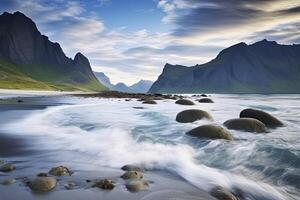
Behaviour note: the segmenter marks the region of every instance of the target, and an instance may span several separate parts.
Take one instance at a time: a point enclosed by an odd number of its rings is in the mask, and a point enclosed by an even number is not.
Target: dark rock
[[[126,165],[121,168],[121,169],[125,171],[137,171],[141,172],[143,170],[139,167],[134,165]]]
[[[190,131],[186,133],[188,135],[201,138],[218,139],[233,140],[233,136],[225,129],[219,126],[213,125],[204,125],[193,129]]]
[[[0,171],[5,172],[10,172],[16,169],[17,168],[13,165],[11,164],[5,164],[0,167]]]
[[[216,187],[212,189],[210,193],[212,193],[210,194],[219,200],[240,200],[236,197],[229,191],[224,188],[220,187]]]
[[[156,101],[152,100],[147,100],[142,102],[144,103],[142,104],[157,104]]]
[[[140,190],[145,190],[149,187],[149,183],[147,181],[143,180],[130,180],[132,181],[128,181],[126,184],[126,188],[130,191],[133,192],[142,191]]]
[[[70,171],[67,167],[63,166],[60,166],[52,168],[49,172],[49,174],[56,176],[61,176],[66,175],[70,176],[72,175],[72,171]]]
[[[281,126],[283,126],[283,123],[279,120],[273,116],[268,113],[265,112],[260,110],[252,109],[244,109],[240,114],[240,118],[253,118],[258,120],[265,124],[268,127],[273,128]]]
[[[264,124],[260,121],[256,119],[252,118],[236,118],[238,119],[233,119],[227,120],[224,124],[228,129],[241,130],[249,132],[253,132],[260,133],[266,132],[266,128],[265,124]]]
[[[20,103],[25,102],[23,100],[19,99],[18,98],[17,102]]]
[[[115,187],[115,183],[111,180],[105,179],[101,180],[96,180],[96,181],[92,186],[92,187],[96,187],[107,190],[111,190]]]
[[[44,192],[46,192],[51,190],[56,187],[57,182],[55,178],[51,177],[38,177],[28,183],[28,184],[31,189],[35,191]]]
[[[128,171],[124,173],[121,177],[121,178],[126,179],[143,179],[143,174],[139,171]]]
[[[214,103],[213,100],[212,100],[209,98],[202,98],[197,101],[200,103]]]
[[[132,107],[135,109],[144,109],[144,107]]]
[[[43,172],[36,175],[39,177],[48,177],[48,173],[46,173]]]
[[[177,114],[176,119],[177,122],[186,123],[192,122],[203,119],[204,118],[210,120],[212,120],[212,118],[210,114],[205,111],[196,109],[191,109],[189,110],[185,110]]]
[[[209,97],[205,94],[202,94],[199,96],[204,97]]]
[[[185,99],[181,99],[179,101],[178,99],[175,103],[177,104],[184,105],[195,105],[195,103],[189,100]]]

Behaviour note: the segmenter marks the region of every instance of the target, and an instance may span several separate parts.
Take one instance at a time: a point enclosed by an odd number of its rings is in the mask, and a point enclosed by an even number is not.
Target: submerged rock
[[[225,125],[228,129],[241,130],[249,132],[261,133],[266,132],[266,128],[265,124],[264,124],[260,121],[256,119],[252,118],[239,118],[235,119],[231,119],[224,122],[224,127]]]
[[[43,172],[36,175],[39,177],[48,177],[48,173]]]
[[[143,170],[139,167],[134,165],[124,165],[121,169],[125,171],[136,171],[140,172]]]
[[[153,100],[146,100],[141,103],[145,104],[157,104],[157,102]]]
[[[149,187],[149,183],[147,181],[143,180],[130,180],[132,181],[128,181],[125,186],[126,186],[127,189],[132,192],[136,192],[138,191],[145,190]]]
[[[66,175],[71,176],[72,174],[72,173],[67,167],[63,166],[60,166],[52,168],[49,172],[49,174],[56,176],[61,176]]]
[[[56,187],[57,182],[55,178],[51,177],[38,177],[28,183],[28,184],[31,189],[32,190],[42,192],[46,192],[51,190]]]
[[[139,171],[128,171],[124,173],[121,177],[121,178],[126,179],[143,179],[143,174]]]
[[[16,179],[12,178],[8,178],[6,179],[1,181],[0,183],[3,185],[11,185],[15,183],[16,181]]]
[[[244,109],[240,114],[240,118],[253,118],[258,120],[265,124],[268,127],[273,128],[281,126],[283,126],[283,124],[280,120],[273,116],[268,113],[265,112],[260,110],[252,109]]]
[[[132,107],[135,109],[144,109],[144,107]]]
[[[197,127],[186,133],[188,135],[201,138],[218,139],[233,140],[233,136],[230,133],[230,132],[223,128],[219,126],[213,125],[203,125],[198,127]]]
[[[69,182],[65,184],[64,185],[65,189],[70,190],[78,188],[78,185],[74,182]]]
[[[212,196],[220,200],[240,200],[236,197],[229,191],[224,188],[220,187],[216,187],[212,189],[210,193]]]
[[[0,171],[5,172],[10,172],[16,169],[16,167],[14,165],[10,164],[4,164],[0,167]]]
[[[202,98],[197,101],[200,103],[214,103],[214,101],[209,98]]]
[[[185,99],[181,99],[179,101],[178,99],[175,103],[177,104],[184,105],[195,105],[195,103],[189,100]]]
[[[105,179],[101,180],[96,180],[94,184],[93,183],[92,187],[96,187],[107,190],[111,190],[115,187],[115,183],[111,180]]]
[[[192,122],[203,119],[204,118],[210,120],[212,120],[212,118],[210,114],[205,111],[197,109],[191,109],[189,110],[185,110],[177,114],[176,119],[177,122],[186,123]]]

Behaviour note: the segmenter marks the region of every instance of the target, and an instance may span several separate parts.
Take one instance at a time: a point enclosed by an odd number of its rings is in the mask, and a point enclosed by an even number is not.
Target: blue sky
[[[0,11],[21,11],[35,21],[40,31],[49,37],[51,41],[60,43],[67,56],[72,57],[78,52],[85,54],[89,59],[94,70],[106,73],[114,83],[121,82],[131,84],[141,79],[155,80],[162,70],[165,63],[180,64],[189,66],[206,62],[215,57],[220,50],[236,43],[243,42],[252,43],[264,39],[273,40],[285,44],[300,43],[300,0],[294,0],[208,0],[53,0],[49,1],[43,0],[1,0]]]

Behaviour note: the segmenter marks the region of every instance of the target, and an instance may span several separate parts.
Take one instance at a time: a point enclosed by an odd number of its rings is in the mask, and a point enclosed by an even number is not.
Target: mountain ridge
[[[47,36],[41,34],[33,21],[21,12],[18,11],[12,14],[5,11],[0,17],[0,57],[1,65],[0,72],[5,75],[0,80],[0,87],[5,89],[8,85],[12,88],[21,89],[23,84],[25,88],[27,88],[25,80],[27,77],[41,84],[49,86],[45,89],[62,90],[72,90],[101,91],[106,88],[100,84],[93,73],[88,59],[83,54],[79,52],[74,56],[74,59],[67,57],[58,43],[50,41]],[[3,66],[8,64],[15,67],[11,68],[14,72]],[[17,71],[19,75],[18,80],[13,76]],[[31,89],[36,89],[33,85]]]
[[[281,45],[274,41],[269,41],[265,39],[264,40],[248,45],[242,42],[222,50],[214,59],[206,63],[189,67],[181,65],[172,65],[168,63],[165,66],[162,73],[149,90],[150,93],[200,93],[204,92],[209,93],[300,93],[300,44],[286,45]]]

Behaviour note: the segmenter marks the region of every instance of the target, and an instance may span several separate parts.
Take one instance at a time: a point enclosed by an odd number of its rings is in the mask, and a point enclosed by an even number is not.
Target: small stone
[[[14,165],[10,164],[5,164],[1,166],[0,171],[5,172],[10,172],[16,169],[16,167]]]
[[[125,171],[137,171],[141,172],[143,170],[139,167],[134,165],[126,165],[121,168],[121,169]]]
[[[217,199],[222,200],[240,200],[236,197],[229,191],[224,188],[218,186],[211,190],[210,194]]]
[[[105,179],[101,180],[97,180],[92,186],[92,187],[96,187],[107,190],[111,190],[115,187],[115,183],[111,180]]]
[[[8,178],[2,181],[1,182],[2,185],[10,185],[15,183],[16,181],[16,179],[12,178]]]
[[[51,190],[56,187],[57,182],[55,178],[51,177],[38,177],[32,181],[29,181],[28,185],[33,191],[46,192]]]
[[[43,172],[36,175],[39,177],[48,177],[48,173],[46,173]]]
[[[128,171],[124,173],[121,177],[121,178],[126,179],[143,179],[143,174],[139,171]]]
[[[138,191],[145,190],[149,187],[149,183],[147,181],[143,180],[132,180],[128,182],[127,181],[126,185],[125,185],[128,190],[132,192],[136,192]]]
[[[71,190],[76,188],[77,186],[78,185],[74,182],[69,182],[64,185],[64,186],[67,190]]]
[[[66,175],[71,176],[72,174],[72,173],[67,167],[63,166],[60,166],[52,168],[49,172],[49,174],[56,176],[61,176]]]
[[[153,100],[147,100],[142,102],[144,104],[157,104],[157,102]]]

